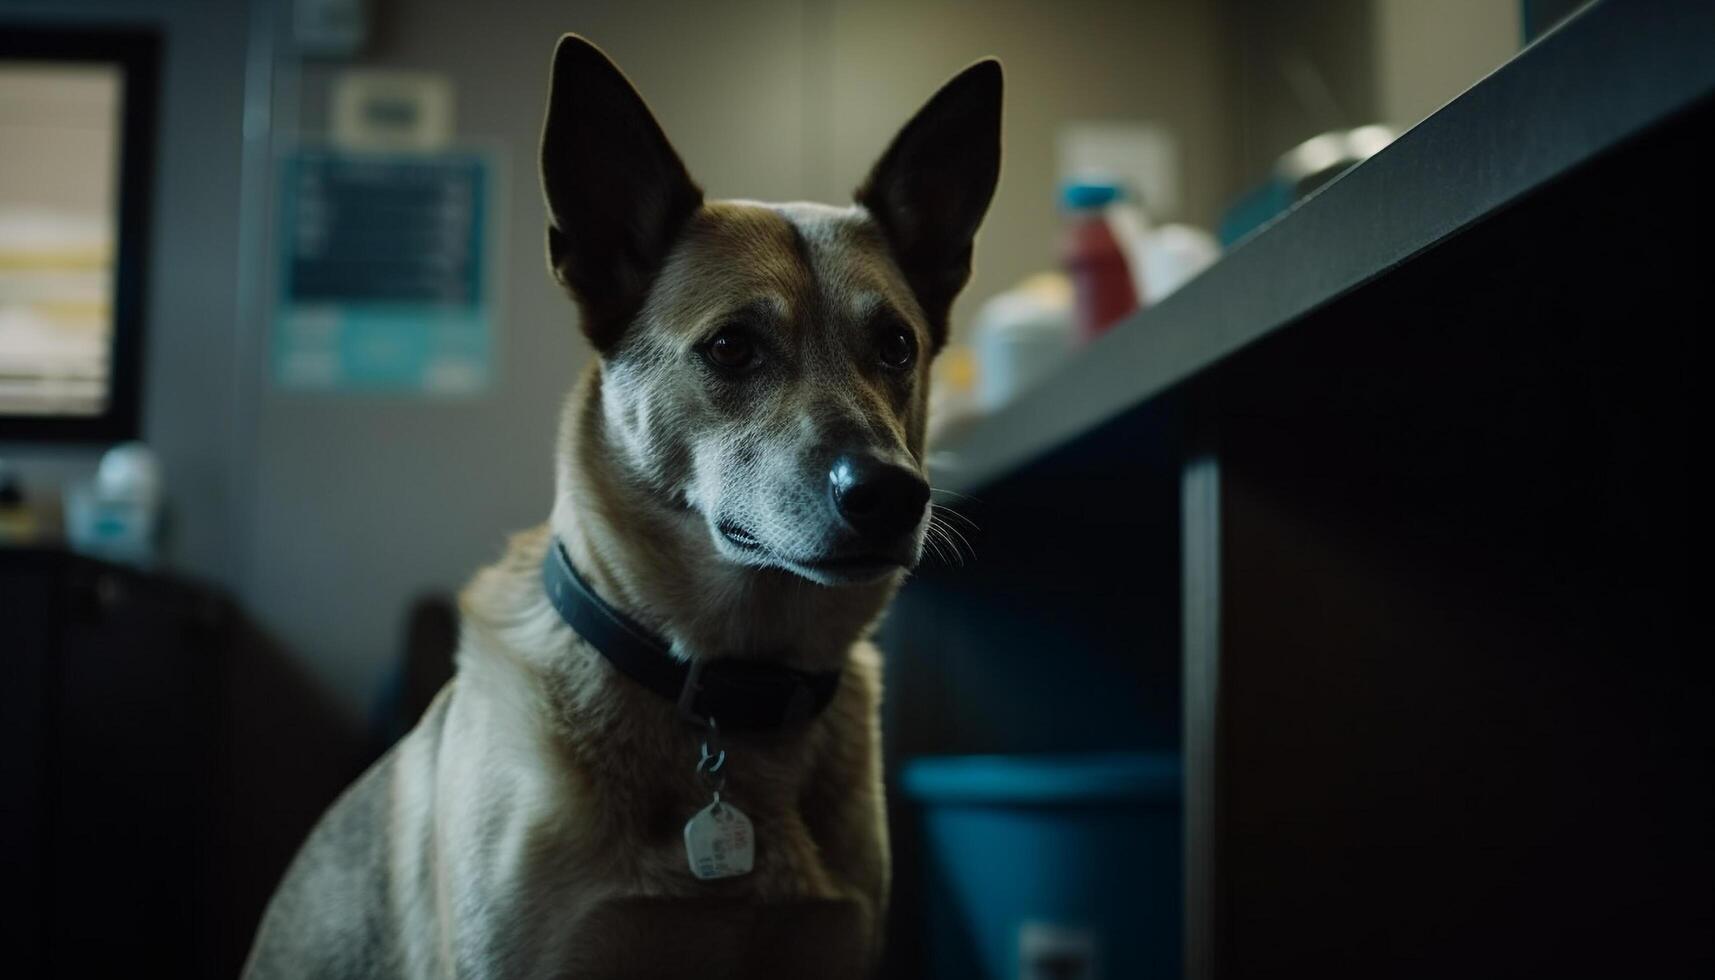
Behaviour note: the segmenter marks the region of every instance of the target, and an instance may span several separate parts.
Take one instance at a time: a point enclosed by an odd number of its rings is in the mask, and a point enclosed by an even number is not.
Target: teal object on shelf
[[[1101,181],[1075,181],[1061,186],[1061,207],[1069,211],[1099,209],[1126,197],[1123,187],[1117,183]]]
[[[1295,198],[1295,192],[1289,184],[1271,176],[1268,180],[1247,192],[1231,205],[1221,218],[1217,231],[1217,237],[1223,251],[1230,250],[1241,240],[1291,208]]]
[[[1161,752],[1047,756],[990,756],[919,758],[903,765],[900,782],[905,795],[920,806],[924,836],[931,976],[990,978],[1089,977],[1119,978],[1180,975],[1181,965],[1182,882],[1181,841],[1182,767],[1178,756]]]
[[[1387,125],[1373,124],[1350,129],[1327,132],[1306,140],[1285,153],[1277,160],[1263,182],[1242,196],[1229,207],[1219,223],[1218,236],[1223,250],[1228,250],[1298,202],[1389,145],[1397,134]]]

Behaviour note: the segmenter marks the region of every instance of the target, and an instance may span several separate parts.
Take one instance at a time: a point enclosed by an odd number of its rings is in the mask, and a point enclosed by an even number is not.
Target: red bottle
[[[1062,201],[1069,217],[1062,256],[1064,266],[1074,290],[1074,319],[1079,340],[1087,343],[1138,308],[1138,299],[1127,260],[1106,218],[1105,209],[1120,198],[1121,190],[1117,185],[1105,183],[1073,183],[1064,187]]]

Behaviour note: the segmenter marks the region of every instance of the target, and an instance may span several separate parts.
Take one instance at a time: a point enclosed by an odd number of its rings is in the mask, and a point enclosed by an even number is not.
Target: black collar
[[[770,731],[809,720],[829,704],[838,688],[842,672],[809,673],[780,666],[733,659],[687,661],[673,655],[666,642],[600,598],[576,570],[558,538],[551,540],[542,571],[546,594],[565,622],[621,673],[677,705],[682,716],[695,723],[706,724],[711,717],[723,731]]]

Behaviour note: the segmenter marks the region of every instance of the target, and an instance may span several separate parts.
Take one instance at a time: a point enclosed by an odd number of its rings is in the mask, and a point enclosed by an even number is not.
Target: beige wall
[[[550,503],[552,437],[561,396],[587,358],[568,304],[543,273],[541,208],[533,157],[552,42],[562,31],[579,30],[600,42],[633,75],[696,174],[713,195],[843,201],[894,130],[944,78],[981,54],[998,54],[1008,63],[1007,160],[999,195],[979,243],[976,279],[955,317],[962,326],[984,296],[1053,261],[1059,221],[1053,202],[1056,130],[1061,119],[1144,119],[1171,126],[1181,147],[1183,218],[1205,224],[1280,151],[1319,130],[1329,115],[1282,78],[1283,55],[1309,62],[1335,92],[1337,125],[1368,121],[1380,112],[1378,60],[1409,59],[1390,75],[1388,103],[1406,115],[1454,93],[1500,57],[1503,28],[1480,28],[1497,46],[1455,71],[1447,51],[1472,51],[1458,31],[1402,27],[1398,16],[1442,3],[1376,0],[1147,0],[1143,2],[988,0],[752,0],[728,2],[514,0],[488,6],[457,0],[378,1],[375,41],[359,65],[444,71],[457,86],[459,140],[497,148],[506,160],[498,369],[494,389],[470,401],[282,393],[267,383],[267,305],[246,301],[237,256],[247,247],[263,255],[249,275],[269,279],[268,241],[241,240],[239,209],[273,197],[271,179],[239,186],[246,11],[283,11],[282,2],[82,0],[75,6],[90,20],[159,22],[168,30],[149,343],[146,436],[164,451],[176,518],[172,565],[225,582],[354,713],[365,708],[397,653],[405,603],[420,590],[452,590],[499,551],[506,533],[544,519]],[[330,65],[278,76],[274,124],[314,139],[321,131]],[[23,460],[50,480],[89,471],[94,454],[34,449]],[[1438,53],[1408,51],[1386,37],[1432,37]]]
[[[1055,266],[1060,217],[1056,208],[1057,133],[1067,120],[1143,120],[1166,125],[1179,143],[1182,206],[1177,218],[1212,227],[1230,189],[1229,126],[1224,108],[1224,25],[1219,4],[1181,0],[1040,3],[1027,0],[842,1],[830,5],[826,32],[817,41],[830,68],[828,110],[815,115],[810,127],[813,194],[842,201],[898,126],[951,72],[984,55],[997,54],[1006,66],[1005,157],[1000,189],[979,239],[974,279],[956,315],[956,330],[964,327],[983,299],[1030,273]]]
[[[1401,129],[1409,128],[1481,79],[1518,51],[1522,37],[1520,0],[1375,0],[1375,20],[1379,107],[1383,120]]]
[[[1007,160],[1000,192],[979,244],[976,280],[957,317],[965,322],[982,297],[1053,261],[1058,222],[1053,196],[1056,127],[1061,118],[1140,118],[1161,121],[1178,131],[1184,154],[1186,216],[1211,222],[1223,199],[1228,173],[1219,5],[1192,1],[1031,3],[1026,0],[763,0],[705,3],[519,1],[477,21],[464,0],[398,0],[380,5],[376,42],[363,65],[445,71],[456,84],[459,139],[503,148],[508,162],[499,374],[493,391],[472,401],[297,395],[264,389],[259,408],[247,597],[258,613],[354,710],[364,706],[396,650],[405,602],[417,591],[454,588],[499,551],[506,533],[545,519],[551,499],[550,454],[558,403],[588,354],[575,332],[570,304],[548,283],[541,257],[543,222],[534,158],[550,52],[559,33],[577,30],[601,44],[638,84],[699,181],[715,196],[844,201],[897,127],[945,79],[979,55],[999,54],[1008,65]],[[330,68],[311,66],[304,73],[295,112],[287,90],[281,125],[297,117],[306,137],[319,133]]]
[[[1230,83],[1225,113],[1233,132],[1234,191],[1262,176],[1282,152],[1321,132],[1381,121],[1406,130],[1516,54],[1522,40],[1521,0],[1221,0],[1227,14],[1224,52]]]
[[[1229,73],[1229,99],[1224,111],[1234,134],[1234,166],[1237,174],[1234,194],[1261,181],[1281,154],[1318,133],[1376,122],[1379,115],[1375,92],[1376,58],[1373,0],[1223,0],[1228,12],[1224,63]]]

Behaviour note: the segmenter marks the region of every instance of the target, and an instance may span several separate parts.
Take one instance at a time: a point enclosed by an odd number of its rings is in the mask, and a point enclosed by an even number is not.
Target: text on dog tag
[[[729,803],[717,800],[697,813],[685,824],[684,837],[690,869],[698,879],[709,880],[746,875],[752,870],[754,862],[754,838],[752,824],[748,817]]]

